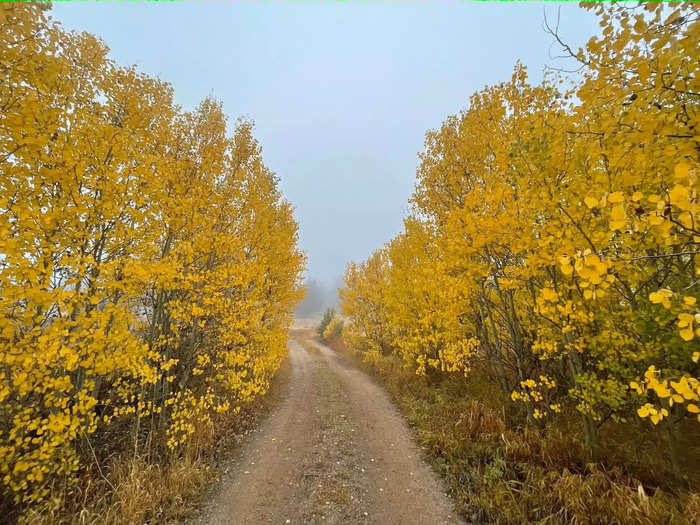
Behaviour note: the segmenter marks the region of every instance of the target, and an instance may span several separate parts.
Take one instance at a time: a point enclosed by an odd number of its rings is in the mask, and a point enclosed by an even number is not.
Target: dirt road
[[[290,347],[292,374],[287,395],[278,408],[244,446],[236,463],[229,468],[230,476],[222,481],[220,490],[200,517],[199,523],[248,525],[289,523],[376,524],[391,525],[460,523],[432,470],[421,458],[419,450],[412,441],[409,429],[384,392],[362,372],[353,367],[327,347],[307,341],[305,349],[297,340],[291,340]]]

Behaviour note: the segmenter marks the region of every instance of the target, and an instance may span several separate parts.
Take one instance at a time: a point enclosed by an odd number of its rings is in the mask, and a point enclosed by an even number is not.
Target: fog
[[[330,283],[325,283],[312,278],[308,278],[305,283],[306,291],[306,297],[295,307],[295,315],[299,318],[318,318],[327,308],[338,308],[338,290],[343,284],[340,278]]]

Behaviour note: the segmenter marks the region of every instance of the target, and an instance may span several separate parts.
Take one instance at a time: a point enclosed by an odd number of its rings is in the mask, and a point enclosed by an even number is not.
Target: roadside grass
[[[538,523],[543,524],[700,524],[699,461],[697,436],[690,428],[684,445],[689,452],[685,470],[689,489],[676,487],[668,459],[662,453],[662,436],[634,423],[604,426],[600,454],[595,461],[588,457],[573,414],[564,414],[557,420],[535,428],[524,428],[506,422],[518,420],[504,410],[506,404],[497,386],[479,378],[478,371],[472,371],[469,377],[446,375],[423,377],[404,367],[400,359],[394,356],[376,356],[365,362],[337,337],[324,342],[375,377],[388,391],[411,426],[418,442],[437,471],[445,480],[458,511],[470,522],[508,524]]]
[[[103,444],[94,450],[100,466],[94,461],[89,469],[83,472],[77,483],[53,487],[53,497],[43,504],[33,508],[19,519],[19,523],[30,525],[106,525],[154,523],[181,523],[196,512],[208,494],[208,489],[219,477],[223,467],[227,465],[247,433],[258,426],[264,418],[277,404],[286,390],[291,370],[288,356],[273,379],[269,391],[241,408],[240,412],[221,416],[211,427],[197,429],[189,447],[179,456],[164,453],[160,456],[140,454],[133,446],[133,439],[93,435],[93,441]],[[129,436],[127,428],[124,435]]]
[[[310,339],[315,337],[315,335],[312,331],[308,330],[298,330],[292,333],[296,336],[295,340],[303,347],[305,351],[311,354],[316,355],[320,354],[320,350],[316,345],[312,343]]]

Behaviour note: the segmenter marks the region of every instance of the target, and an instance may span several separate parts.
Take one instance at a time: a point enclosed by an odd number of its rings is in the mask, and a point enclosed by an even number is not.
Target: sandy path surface
[[[461,523],[434,473],[423,460],[406,424],[382,389],[367,376],[323,345],[307,342],[305,349],[296,339],[289,342],[292,375],[286,396],[277,409],[248,441],[222,481],[220,489],[198,519],[198,523],[225,524],[299,524],[304,523],[359,524],[430,524]]]

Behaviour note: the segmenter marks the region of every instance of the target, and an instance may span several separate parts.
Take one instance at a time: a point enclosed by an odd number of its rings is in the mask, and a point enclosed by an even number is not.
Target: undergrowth
[[[57,524],[104,525],[152,523],[179,523],[188,516],[194,514],[207,493],[207,489],[215,481],[245,435],[259,424],[261,420],[279,400],[287,384],[290,370],[289,360],[285,359],[277,373],[268,392],[243,406],[240,412],[221,417],[210,427],[198,429],[191,445],[179,455],[152,453],[153,447],[143,447],[148,436],[142,436],[136,448],[132,439],[115,436],[95,436],[94,443],[103,443],[101,447],[90,449],[94,454],[91,466],[81,472],[78,483],[67,483],[51,488],[52,497],[41,505],[34,506],[21,516],[14,515],[11,509],[4,509],[0,522],[16,523],[31,525]],[[138,451],[142,449],[150,451],[147,455]]]
[[[388,390],[411,426],[418,441],[435,468],[445,480],[459,512],[470,522],[509,524],[535,523],[548,524],[685,524],[700,523],[700,495],[697,491],[699,481],[697,435],[689,429],[687,447],[694,450],[685,466],[687,487],[677,487],[667,458],[658,452],[662,446],[663,438],[639,424],[611,425],[604,429],[599,457],[590,458],[573,416],[565,414],[545,425],[527,428],[507,423],[519,419],[508,413],[498,387],[472,374],[467,378],[453,375],[418,376],[394,355],[377,355],[364,362],[339,339],[331,339],[327,343],[375,377]]]

